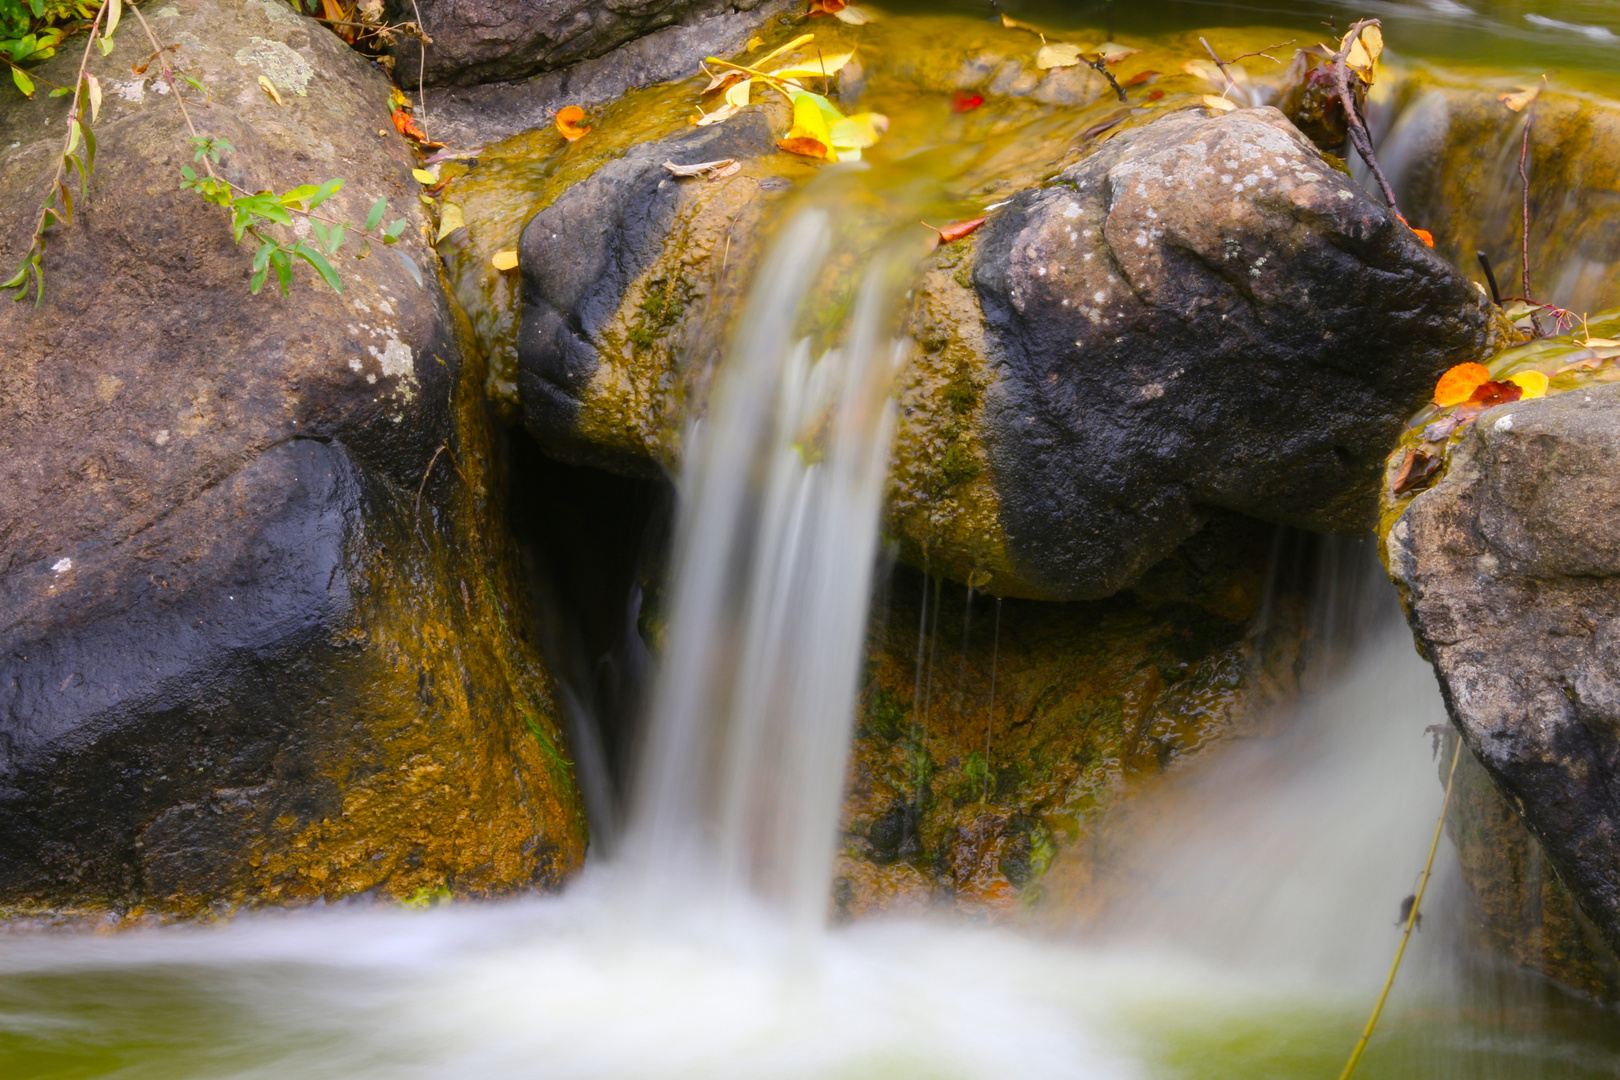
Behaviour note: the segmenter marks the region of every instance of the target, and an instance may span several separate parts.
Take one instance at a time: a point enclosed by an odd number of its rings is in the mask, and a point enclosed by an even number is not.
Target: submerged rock
[[[1442,479],[1415,497],[1389,529],[1385,547],[1390,573],[1401,587],[1418,644],[1434,664],[1450,711],[1472,752],[1545,853],[1563,884],[1611,947],[1620,947],[1620,736],[1620,664],[1617,660],[1615,627],[1620,625],[1620,524],[1620,388],[1607,384],[1485,410],[1460,439]]]
[[[663,28],[745,15],[771,0],[638,0],[628,3],[585,0],[389,0],[390,23],[419,20],[433,41],[424,51],[414,39],[403,38],[391,48],[402,83],[453,86],[513,80],[603,56],[618,47]]]
[[[586,836],[571,767],[560,751],[548,676],[522,632],[522,576],[505,535],[480,365],[468,359],[432,260],[408,150],[388,124],[388,84],[338,39],[278,1],[181,0],[147,16],[213,100],[192,114],[204,134],[232,142],[220,170],[249,191],[346,177],[323,211],[356,222],[380,194],[410,223],[401,243],[358,262],[340,252],[341,296],[300,267],[290,296],[249,293],[251,247],[233,245],[228,214],[178,187],[180,166],[193,160],[183,124],[155,71],[132,76],[126,51],[91,62],[104,90],[96,173],[75,222],[49,239],[44,302],[0,304],[0,537],[0,903],[25,908],[146,907],[163,913],[357,895],[483,894],[560,881],[581,864]],[[0,151],[0,251],[20,255],[48,179],[67,104],[42,98],[0,105],[0,125],[18,145]],[[284,105],[260,88],[269,57]],[[71,82],[72,61],[63,57],[41,73]]]

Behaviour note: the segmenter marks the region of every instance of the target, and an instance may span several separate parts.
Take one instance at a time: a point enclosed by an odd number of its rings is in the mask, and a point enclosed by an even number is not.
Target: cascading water
[[[629,867],[643,901],[662,905],[672,892],[765,897],[803,927],[816,925],[824,912],[857,680],[893,414],[888,388],[903,354],[888,330],[890,276],[879,260],[863,282],[846,340],[812,358],[812,340],[797,332],[799,309],[831,244],[826,213],[809,209],[787,225],[744,318],[731,366],[707,417],[693,434],[675,557],[673,611],[630,835]]]

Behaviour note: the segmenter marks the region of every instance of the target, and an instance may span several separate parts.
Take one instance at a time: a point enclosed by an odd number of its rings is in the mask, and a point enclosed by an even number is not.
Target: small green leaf
[[[26,282],[28,271],[28,263],[25,261],[17,271],[13,277],[0,284],[0,289],[15,289],[23,286]]]
[[[294,249],[294,254],[314,268],[325,282],[337,293],[342,294],[342,283],[337,273],[321,252],[306,241],[299,240]]]
[[[292,270],[291,260],[286,249],[282,248],[272,253],[270,260],[270,266],[275,272],[283,295],[289,295]]]
[[[312,210],[325,201],[343,187],[345,181],[340,178],[335,178],[323,183],[310,199],[307,208]]]
[[[35,89],[33,81],[19,68],[11,67],[12,78],[18,89],[27,97],[32,98]]]
[[[311,230],[322,250],[326,247],[329,241],[329,237],[325,226],[319,221],[310,218],[309,225]]]
[[[386,210],[386,197],[379,197],[371,207],[366,220],[365,231],[369,233],[378,227]]]
[[[258,269],[253,275],[250,281],[250,290],[256,296],[260,291],[269,271],[268,264]]]
[[[59,87],[50,91],[48,96],[52,98],[65,96],[72,92],[71,88]]]
[[[304,201],[317,193],[319,189],[313,185],[301,185],[288,191],[279,197],[278,202],[285,206],[292,206],[301,208]]]
[[[275,242],[267,239],[263,241],[255,253],[251,267],[257,272],[261,272],[267,267],[270,256],[279,247]]]
[[[180,171],[182,176],[188,183],[195,182],[197,178],[196,172],[188,165],[182,165]]]
[[[345,238],[345,225],[339,224],[331,228],[326,249],[328,254],[335,255],[344,242]]]
[[[96,138],[92,129],[87,125],[83,125],[81,129],[85,144],[86,151],[82,168],[82,182],[87,184],[91,172],[93,172],[97,146]]]
[[[390,244],[397,242],[407,226],[406,219],[398,219],[390,224],[384,232],[383,237],[385,243]]]
[[[97,38],[97,46],[101,53],[104,57],[110,54],[114,47],[114,43],[112,39],[105,37]]]
[[[66,151],[69,155],[76,149],[80,141],[82,133],[81,125],[76,118],[70,121],[70,129]]]

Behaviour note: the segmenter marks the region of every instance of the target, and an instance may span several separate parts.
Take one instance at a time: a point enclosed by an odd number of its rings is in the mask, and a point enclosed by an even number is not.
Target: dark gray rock
[[[341,296],[300,268],[291,295],[248,292],[252,248],[233,244],[228,214],[179,188],[179,168],[193,159],[171,97],[131,72],[125,52],[91,61],[105,91],[96,172],[73,225],[50,236],[43,303],[0,303],[0,756],[0,905],[82,907],[142,905],[170,912],[367,893],[408,896],[423,888],[486,893],[559,880],[581,862],[585,838],[569,768],[534,742],[555,736],[544,669],[506,627],[518,619],[516,554],[502,545],[478,366],[464,354],[425,232],[409,150],[387,122],[387,82],[337,38],[276,0],[181,0],[147,16],[213,98],[196,123],[235,145],[220,167],[249,190],[347,178],[324,211],[357,222],[380,194],[410,223],[400,246],[357,261],[340,252]],[[0,127],[15,144],[0,151],[0,253],[21,256],[61,138],[64,100],[0,98]],[[41,74],[67,83],[77,57],[61,57]],[[441,445],[455,455],[459,472],[442,456],[415,507],[426,469]],[[286,104],[276,105],[256,81],[269,70]]]
[[[421,69],[423,53],[415,40],[403,38],[392,47],[399,78],[404,85],[455,86],[514,80],[602,56],[618,47],[663,28],[754,11],[766,0],[402,0],[389,0],[390,21],[420,20],[433,42],[425,52],[425,76]]]
[[[1451,715],[1475,755],[1554,865],[1563,883],[1612,948],[1620,946],[1620,386],[1607,386],[1502,406],[1482,414],[1453,452],[1446,476],[1416,497],[1391,529],[1386,542],[1389,570],[1400,586],[1419,645],[1434,663]]]
[[[429,94],[433,138],[469,148],[550,124],[556,111],[569,104],[588,109],[618,99],[629,91],[691,76],[708,55],[729,55],[742,49],[751,34],[770,19],[798,5],[796,0],[763,0],[757,7],[696,12],[677,25],[665,27],[629,42],[604,55],[517,81],[451,86]],[[401,76],[406,86],[415,86],[414,77]]]
[[[1215,114],[1185,111],[1117,136],[1050,185],[1015,197],[976,237],[974,280],[995,358],[985,397],[984,441],[1017,592],[1052,599],[1100,598],[1128,585],[1200,528],[1205,506],[1319,531],[1355,531],[1371,527],[1382,459],[1408,416],[1448,366],[1484,355],[1498,332],[1478,291],[1315,150],[1274,108]]]

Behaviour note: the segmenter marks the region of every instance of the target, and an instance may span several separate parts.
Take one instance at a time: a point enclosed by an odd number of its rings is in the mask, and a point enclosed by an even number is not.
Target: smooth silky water
[[[343,908],[252,914],[221,925],[95,935],[17,933],[0,938],[0,1077],[241,1078],[991,1078],[1316,1078],[1337,1076],[1398,943],[1397,908],[1419,873],[1442,791],[1426,728],[1446,720],[1431,670],[1418,656],[1367,544],[1330,544],[1322,554],[1314,632],[1321,673],[1277,733],[1213,751],[1155,797],[1166,809],[1140,830],[1098,916],[1079,926],[1047,912],[1039,932],[918,918],[826,925],[837,818],[878,545],[878,525],[892,417],[887,385],[906,357],[893,323],[918,247],[904,228],[951,199],[911,168],[827,170],[779,228],[706,417],[690,434],[679,510],[666,649],[622,843],[559,897],[413,911]],[[1361,1077],[1502,1079],[1620,1077],[1620,1021],[1521,974],[1471,957],[1456,930],[1462,887],[1446,844],[1418,934]],[[1386,18],[1392,46],[1447,57],[1519,69],[1560,62],[1605,74],[1620,68],[1620,5],[1595,2],[1531,5],[1434,2],[1356,6]],[[1123,32],[1252,22],[1307,28],[1349,6],[1256,3],[1112,5]],[[1100,24],[1103,7],[1028,3],[1007,11]]]

